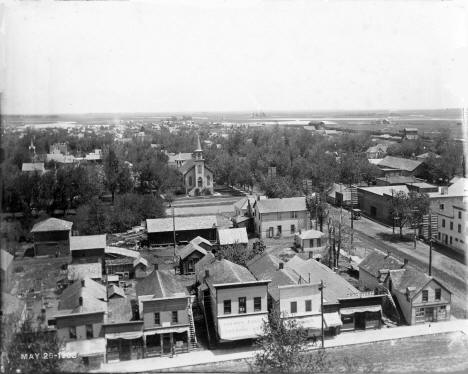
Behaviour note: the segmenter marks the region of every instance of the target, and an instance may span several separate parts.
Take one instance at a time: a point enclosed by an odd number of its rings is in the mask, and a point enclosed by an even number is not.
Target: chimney
[[[279,264],[279,270],[283,269],[284,268],[284,264],[285,263],[281,262]]]
[[[205,278],[208,278],[210,276],[209,269],[205,269]]]
[[[82,306],[83,304],[83,298],[80,296],[78,300],[79,304],[79,306]]]

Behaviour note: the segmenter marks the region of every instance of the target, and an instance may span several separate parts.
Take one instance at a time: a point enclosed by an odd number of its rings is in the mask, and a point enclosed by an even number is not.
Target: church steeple
[[[196,152],[202,152],[201,144],[200,139],[198,134],[197,136],[197,147],[195,151]]]
[[[203,160],[203,151],[201,147],[201,144],[199,136],[197,134],[197,147],[193,153],[195,161],[196,160]]]

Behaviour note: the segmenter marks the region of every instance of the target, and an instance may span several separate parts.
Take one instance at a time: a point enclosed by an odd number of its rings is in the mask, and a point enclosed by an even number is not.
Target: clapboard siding
[[[56,318],[56,325],[58,329],[89,324],[104,323],[104,312],[100,312],[98,313],[79,315],[74,314],[69,316]]]
[[[143,301],[143,313],[151,313],[165,311],[170,311],[183,310],[187,308],[188,302],[186,298],[178,298],[180,299],[157,300]]]

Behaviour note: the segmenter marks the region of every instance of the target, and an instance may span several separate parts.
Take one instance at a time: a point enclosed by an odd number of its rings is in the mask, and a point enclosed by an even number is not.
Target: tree
[[[105,173],[105,182],[106,186],[112,194],[112,203],[114,203],[115,193],[119,185],[119,160],[113,148],[111,146],[105,154],[103,160],[104,169]]]
[[[321,230],[323,233],[323,221],[328,214],[328,206],[326,202],[326,197],[325,192],[321,194],[317,192],[312,194],[311,194],[306,197],[306,206],[309,212],[311,219],[315,216],[315,228],[317,231],[319,223],[320,232]]]
[[[246,248],[244,245],[237,243],[230,245],[219,247],[217,248],[216,252],[218,256],[240,265],[246,267],[248,262],[255,257],[260,254],[264,252],[265,248],[265,244],[260,239],[252,244],[252,246],[248,245]]]
[[[427,194],[410,191],[408,194],[403,191],[399,191],[392,195],[391,210],[392,219],[396,222],[400,230],[400,238],[403,237],[402,229],[409,223],[414,227],[418,225],[422,222],[423,216],[427,214],[429,209],[429,199]]]

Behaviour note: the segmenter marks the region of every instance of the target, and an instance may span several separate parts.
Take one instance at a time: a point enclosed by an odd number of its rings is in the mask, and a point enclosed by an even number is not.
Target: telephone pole
[[[324,286],[323,284],[323,280],[321,280],[319,287],[319,289],[321,293],[321,345],[323,349],[324,347],[324,325],[323,306],[323,290]]]

